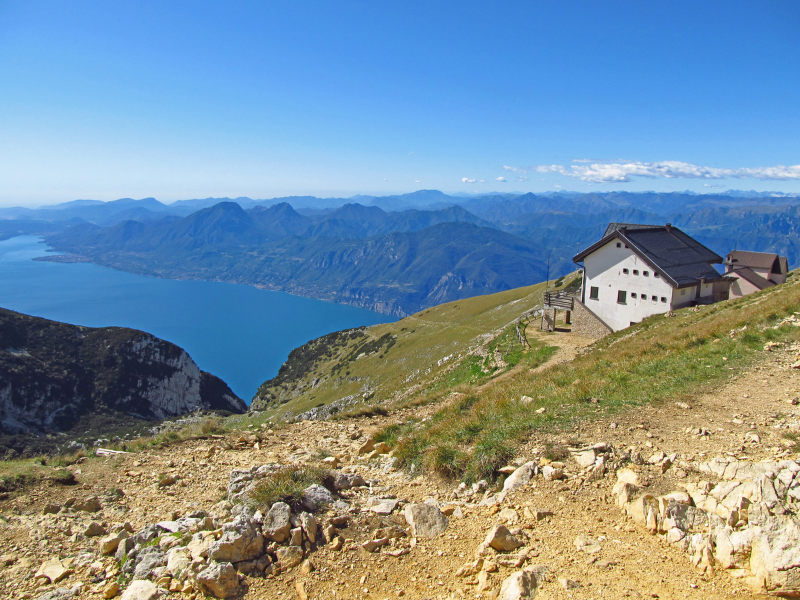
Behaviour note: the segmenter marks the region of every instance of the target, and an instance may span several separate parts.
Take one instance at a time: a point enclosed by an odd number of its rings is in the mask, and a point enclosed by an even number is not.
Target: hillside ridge
[[[132,590],[176,598],[355,597],[550,599],[647,597],[703,599],[796,595],[800,588],[793,573],[800,568],[797,505],[800,482],[800,385],[800,285],[795,272],[788,283],[741,299],[656,317],[580,349],[573,360],[445,390],[439,397],[339,419],[280,422],[259,411],[226,419],[225,434],[155,439],[126,454],[75,459],[67,468],[83,489],[58,484],[45,464],[2,463],[3,469],[17,469],[17,479],[3,478],[7,490],[0,502],[0,534],[6,553],[0,591],[23,592],[38,600],[53,594],[85,600]],[[490,452],[492,439],[506,450],[472,463],[470,452]],[[569,333],[541,334],[555,345]],[[349,332],[358,345],[365,337]]]

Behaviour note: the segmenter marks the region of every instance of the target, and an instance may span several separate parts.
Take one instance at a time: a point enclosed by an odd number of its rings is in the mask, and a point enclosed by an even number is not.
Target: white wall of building
[[[672,289],[672,309],[676,309],[685,307],[691,304],[697,297],[697,289],[696,285],[691,287],[678,289]],[[713,284],[703,284],[709,287],[708,293],[700,295],[711,295],[711,291],[713,288]]]
[[[680,290],[675,290],[662,278],[657,276],[653,269],[629,248],[618,240],[612,240],[588,256],[584,260],[585,280],[584,303],[615,331],[623,329],[651,315],[668,312],[674,307],[676,301],[680,304],[691,302],[695,298],[696,288],[688,288],[682,296]],[[625,304],[618,304],[618,294],[620,290],[627,292]],[[591,287],[598,287],[598,299],[591,298]],[[708,284],[708,295],[714,286]]]

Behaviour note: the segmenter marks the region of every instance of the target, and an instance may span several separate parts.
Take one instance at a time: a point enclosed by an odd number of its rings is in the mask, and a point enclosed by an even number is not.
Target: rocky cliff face
[[[146,420],[158,420],[185,414],[198,409],[243,412],[248,408],[223,381],[201,370],[184,350],[175,345],[140,331],[123,328],[87,328],[60,323],[0,309],[0,431],[7,434],[69,430],[81,419],[96,413],[119,413]]]

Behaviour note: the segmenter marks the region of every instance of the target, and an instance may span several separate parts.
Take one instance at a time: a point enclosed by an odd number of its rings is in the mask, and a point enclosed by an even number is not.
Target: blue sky
[[[729,188],[800,192],[800,3],[795,1],[586,2],[356,2],[10,1],[0,0],[0,205],[35,204],[82,198],[156,197],[162,200],[215,196],[266,198],[292,194],[343,195],[437,189],[449,192],[588,190],[689,190],[710,192]]]

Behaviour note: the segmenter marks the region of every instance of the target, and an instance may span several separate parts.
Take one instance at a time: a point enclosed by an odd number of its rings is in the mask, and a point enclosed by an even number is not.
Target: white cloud
[[[539,173],[555,173],[592,183],[629,182],[633,177],[654,178],[717,179],[733,178],[738,179],[783,180],[800,180],[800,165],[730,169],[700,166],[679,161],[662,161],[649,163],[643,162],[592,163],[585,166],[572,165],[568,168],[561,165],[540,165],[533,168]],[[524,172],[526,169],[516,169]]]
[[[505,166],[504,164],[503,169],[513,172],[518,173],[524,173],[528,171],[530,169],[517,167],[509,166]]]
[[[517,177],[515,181],[518,182],[523,182],[528,181],[528,178],[522,175],[521,175]]]
[[[495,178],[495,181],[500,182],[507,182],[507,180],[502,176]]]
[[[474,183],[485,183],[485,181],[483,180],[479,180],[477,179],[464,177],[462,180],[463,183],[473,184]]]

